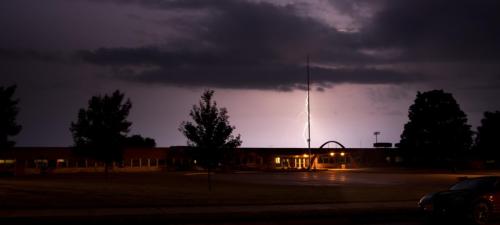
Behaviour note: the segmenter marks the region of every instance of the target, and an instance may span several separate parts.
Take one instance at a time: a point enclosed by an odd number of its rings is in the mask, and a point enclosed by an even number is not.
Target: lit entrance
[[[339,168],[343,169],[347,168],[351,161],[350,155],[347,152],[345,147],[340,143],[336,141],[327,141],[319,147],[320,151],[316,154],[312,155],[311,159],[311,163],[312,169],[322,169]],[[325,149],[324,147],[331,143],[335,144],[341,147],[339,149]]]
[[[294,169],[298,170],[307,169],[309,166],[309,156],[306,154],[302,155],[284,155],[276,156],[275,159],[275,168],[278,169]]]

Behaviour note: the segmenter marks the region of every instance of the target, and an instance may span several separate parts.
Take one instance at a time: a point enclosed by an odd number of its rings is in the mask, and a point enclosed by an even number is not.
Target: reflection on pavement
[[[357,172],[338,170],[332,171],[310,172],[260,172],[250,173],[228,174],[215,174],[213,179],[223,180],[227,180],[248,183],[286,185],[324,186],[355,185],[380,185],[384,186],[389,185],[417,185],[423,182],[440,183],[449,184],[455,182],[459,176],[467,176],[467,174],[437,174],[415,173],[368,173],[357,171]]]

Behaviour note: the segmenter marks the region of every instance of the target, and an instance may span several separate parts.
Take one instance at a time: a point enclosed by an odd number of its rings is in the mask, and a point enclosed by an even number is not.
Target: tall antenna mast
[[[308,140],[307,138],[308,146],[309,165],[308,167],[309,169],[310,170],[312,166],[311,155],[311,134],[310,115],[310,74],[309,59],[309,55],[307,55],[307,108],[308,116]]]

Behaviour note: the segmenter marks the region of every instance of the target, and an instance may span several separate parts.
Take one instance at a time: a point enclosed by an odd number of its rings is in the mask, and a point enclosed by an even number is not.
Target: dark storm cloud
[[[424,0],[402,1],[387,1],[385,7],[375,15],[371,23],[367,24],[362,31],[364,45],[377,49],[392,48],[402,49],[402,55],[398,56],[398,60],[403,61],[473,61],[496,60],[500,59],[500,27],[498,23],[500,19],[500,1],[492,0],[477,1],[473,0],[460,0],[446,1]]]
[[[370,69],[382,64],[389,65],[393,63],[416,63],[424,61],[449,62],[495,61],[500,59],[500,27],[496,23],[500,18],[500,2],[463,0],[451,1],[418,0],[410,1],[378,1],[378,7],[371,1],[360,0],[356,1],[335,0],[331,2],[343,13],[354,16],[362,15],[361,7],[377,7],[376,11],[358,32],[341,32],[326,24],[310,17],[301,16],[294,5],[278,5],[262,2],[195,0],[172,1],[152,0],[114,0],[115,3],[140,5],[151,8],[176,11],[191,10],[204,11],[205,17],[197,23],[189,22],[190,38],[168,42],[164,45],[133,48],[108,48],[80,51],[77,55],[87,62],[99,65],[112,67],[117,77],[129,79],[133,73],[132,80],[184,86],[209,86],[236,88],[276,88],[286,90],[300,87],[305,80],[297,78],[303,75],[304,57],[309,54],[316,65],[335,65],[350,69],[317,69],[314,79],[320,85],[329,85],[337,83],[404,83],[423,81],[425,77],[390,69],[380,70]],[[148,70],[135,71],[130,66],[152,67]],[[182,27],[182,19],[169,23],[176,27]]]
[[[314,82],[321,86],[327,86],[337,83],[392,83],[413,82],[418,80],[417,76],[389,70],[368,69],[356,66],[362,62],[372,62],[380,60],[361,53],[356,49],[360,46],[358,34],[340,32],[312,18],[299,16],[293,5],[279,6],[268,3],[255,3],[243,1],[160,1],[156,0],[146,1],[114,1],[122,3],[138,3],[151,7],[180,10],[206,9],[209,15],[192,29],[192,39],[178,41],[173,44],[135,48],[104,48],[88,51],[81,51],[77,54],[85,61],[94,64],[113,67],[114,74],[121,78],[150,83],[161,83],[182,86],[208,86],[232,88],[271,89],[289,90],[303,86],[305,74],[305,58],[309,53],[316,64],[335,64],[352,65],[347,69],[322,69],[317,67],[312,71]],[[155,68],[137,72],[128,66],[149,66]]]
[[[299,17],[295,5],[277,6],[269,3],[240,1],[196,0],[113,0],[118,3],[134,3],[153,8],[190,10],[209,9],[213,10],[216,19],[211,22],[215,23],[207,26],[208,34],[228,34],[226,39],[233,41],[242,38],[240,43],[249,43],[247,39],[266,37],[267,42],[277,44],[281,41],[297,45],[308,49],[310,53],[319,55],[321,59],[337,61],[343,61],[356,60],[363,63],[367,61],[377,63],[380,59],[357,54],[358,50],[364,48],[382,49],[397,48],[403,52],[391,60],[395,61],[423,61],[442,60],[446,61],[469,60],[497,60],[500,56],[500,27],[496,21],[500,21],[500,1],[494,0],[444,0],[440,1],[430,0],[377,0],[330,0],[331,4],[337,8],[339,13],[347,14],[359,18],[367,8],[374,8],[375,15],[369,20],[364,20],[364,27],[357,33],[340,33],[315,20]],[[236,25],[248,30],[247,34],[237,29],[231,31],[232,25]],[[259,46],[270,47],[255,41],[251,47]],[[281,27],[285,30],[273,30]]]
[[[352,50],[358,45],[356,35],[339,32],[314,19],[298,16],[296,10],[293,6],[279,6],[268,3],[254,3],[243,1],[198,1],[194,0],[174,1],[162,1],[158,0],[142,1],[123,0],[115,2],[128,3],[139,3],[151,7],[155,6],[165,9],[174,10],[194,10],[205,9],[209,15],[197,24],[190,24],[192,40],[180,40],[172,44],[166,43],[167,51],[181,52],[184,56],[187,50],[197,54],[201,53],[224,58],[239,58],[243,62],[253,63],[261,61],[302,62],[307,53],[314,55],[316,60],[332,62],[357,62],[371,58]],[[106,49],[94,53],[103,53],[107,56],[112,56],[111,49]],[[130,50],[122,49],[117,49],[116,53],[133,54]],[[152,49],[148,47],[134,50],[141,54]],[[174,21],[165,25],[178,26],[184,21]]]
[[[102,65],[109,65],[114,67],[114,74],[128,80],[150,83],[161,83],[182,86],[207,86],[230,88],[291,90],[303,86],[304,82],[305,66],[280,63],[268,63],[255,60],[246,60],[236,57],[221,58],[215,55],[207,55],[183,52],[169,53],[153,48],[139,48],[137,49],[100,49],[94,52],[80,52],[80,56],[87,61]],[[363,68],[340,69],[336,68],[322,68],[312,66],[311,71],[315,83],[321,86],[329,86],[336,83],[362,83],[369,84],[400,83],[417,81],[423,79],[415,74],[403,74],[390,70]],[[146,66],[160,67],[155,69],[148,69],[139,72],[127,66]]]
[[[227,88],[254,89],[272,89],[286,91],[305,88],[305,68],[300,66],[282,65],[273,64],[245,69],[231,66],[213,66],[209,68],[195,67],[169,70],[165,69],[161,69],[144,72],[139,75],[131,73],[127,79],[145,82],[175,84],[181,86],[209,86]],[[402,74],[395,71],[364,68],[348,69],[333,69],[314,67],[311,70],[313,82],[321,87],[328,87],[334,84],[345,83],[384,84],[390,83],[395,84],[409,82],[422,79],[415,74]]]
[[[0,60],[19,61],[34,61],[57,62],[62,62],[67,60],[61,53],[51,52],[47,52],[39,51],[31,49],[14,49],[0,48]]]

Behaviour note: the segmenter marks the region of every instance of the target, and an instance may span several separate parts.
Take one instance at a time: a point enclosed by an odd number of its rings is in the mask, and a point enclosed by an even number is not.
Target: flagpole
[[[308,125],[308,140],[307,138],[308,146],[309,165],[308,167],[310,171],[311,167],[312,169],[311,152],[311,134],[310,115],[310,74],[309,59],[309,55],[307,55],[307,99]]]

